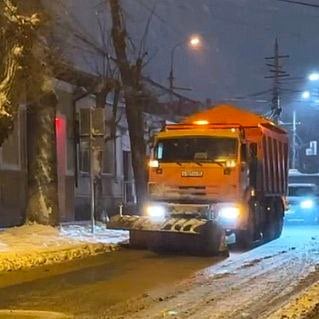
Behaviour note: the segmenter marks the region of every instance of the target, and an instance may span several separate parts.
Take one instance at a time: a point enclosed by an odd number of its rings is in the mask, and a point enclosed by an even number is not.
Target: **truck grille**
[[[206,187],[204,186],[179,186],[178,189],[179,189],[179,193],[185,195],[202,196],[206,196]]]

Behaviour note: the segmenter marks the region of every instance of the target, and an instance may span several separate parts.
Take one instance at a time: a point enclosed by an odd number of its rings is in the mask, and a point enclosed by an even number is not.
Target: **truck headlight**
[[[150,218],[155,219],[163,219],[165,216],[166,211],[164,206],[158,205],[151,205],[153,204],[146,206],[146,213]]]
[[[314,204],[313,200],[309,199],[305,200],[304,200],[300,203],[300,207],[303,209],[309,209],[313,208]]]
[[[218,217],[225,220],[232,220],[232,221],[237,219],[240,213],[240,211],[239,207],[233,206],[223,206],[225,207],[221,207],[218,214]]]

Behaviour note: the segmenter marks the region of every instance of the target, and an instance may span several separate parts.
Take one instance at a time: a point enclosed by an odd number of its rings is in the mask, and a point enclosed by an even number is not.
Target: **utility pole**
[[[94,233],[95,225],[95,190],[96,180],[98,176],[102,173],[102,159],[101,155],[104,147],[105,131],[105,111],[103,108],[99,108],[89,107],[91,108],[80,109],[79,116],[80,120],[79,131],[80,144],[81,146],[81,141],[86,142],[88,146],[89,158],[89,166],[88,170],[89,174],[90,204],[91,232]]]
[[[89,159],[90,167],[90,174],[89,172],[90,178],[90,203],[91,211],[90,209],[91,225],[91,232],[94,233],[95,229],[95,215],[94,217],[95,209],[95,189],[94,158],[94,150],[95,152],[94,141],[93,122],[92,115],[93,111],[92,107],[90,107],[89,112],[89,153],[90,161]]]
[[[281,83],[281,79],[291,76],[287,72],[283,70],[283,66],[281,64],[281,59],[289,58],[289,55],[279,55],[279,47],[278,40],[276,37],[275,41],[274,52],[274,56],[268,57],[264,59],[271,62],[266,64],[269,68],[270,75],[264,77],[267,79],[273,79],[272,95],[271,116],[275,122],[278,122],[282,111],[281,103],[280,99]]]
[[[301,123],[299,120],[297,123],[297,117],[296,112],[294,109],[293,114],[292,122],[282,122],[281,125],[284,126],[288,127],[290,132],[291,132],[292,143],[292,150],[291,163],[291,167],[292,169],[296,169],[297,167],[297,144],[298,146],[297,139],[301,140],[300,139],[297,134],[297,126],[302,124]]]
[[[293,136],[292,148],[293,146],[292,155],[292,169],[295,169],[296,167],[296,123],[296,111],[293,111],[293,117],[292,130]]]

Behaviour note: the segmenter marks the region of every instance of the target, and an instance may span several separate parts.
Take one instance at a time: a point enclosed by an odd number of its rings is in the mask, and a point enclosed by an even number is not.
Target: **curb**
[[[106,253],[109,253],[120,249],[120,245],[116,244],[90,243],[92,244],[84,243],[77,243],[76,247],[72,247],[65,249],[53,249],[46,251],[39,250],[30,254],[29,253],[1,254],[0,255],[1,260],[0,265],[0,274],[7,272],[21,270],[25,270],[38,267],[63,263],[68,262],[79,259],[82,259]]]

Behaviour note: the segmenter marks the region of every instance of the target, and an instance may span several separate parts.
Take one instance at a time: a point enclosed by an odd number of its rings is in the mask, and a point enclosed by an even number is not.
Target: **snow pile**
[[[60,229],[49,226],[35,225],[26,225],[0,231],[0,272],[31,268],[36,266],[54,264],[95,255],[112,251],[118,248],[118,243],[128,240],[128,232],[124,231],[107,230],[104,225],[96,226],[95,234],[91,234],[89,225],[73,225],[61,226]]]
[[[309,288],[302,292],[296,297],[291,298],[287,304],[287,305],[280,309],[272,315],[267,318],[270,319],[306,319],[317,318],[319,311],[319,281]]]

